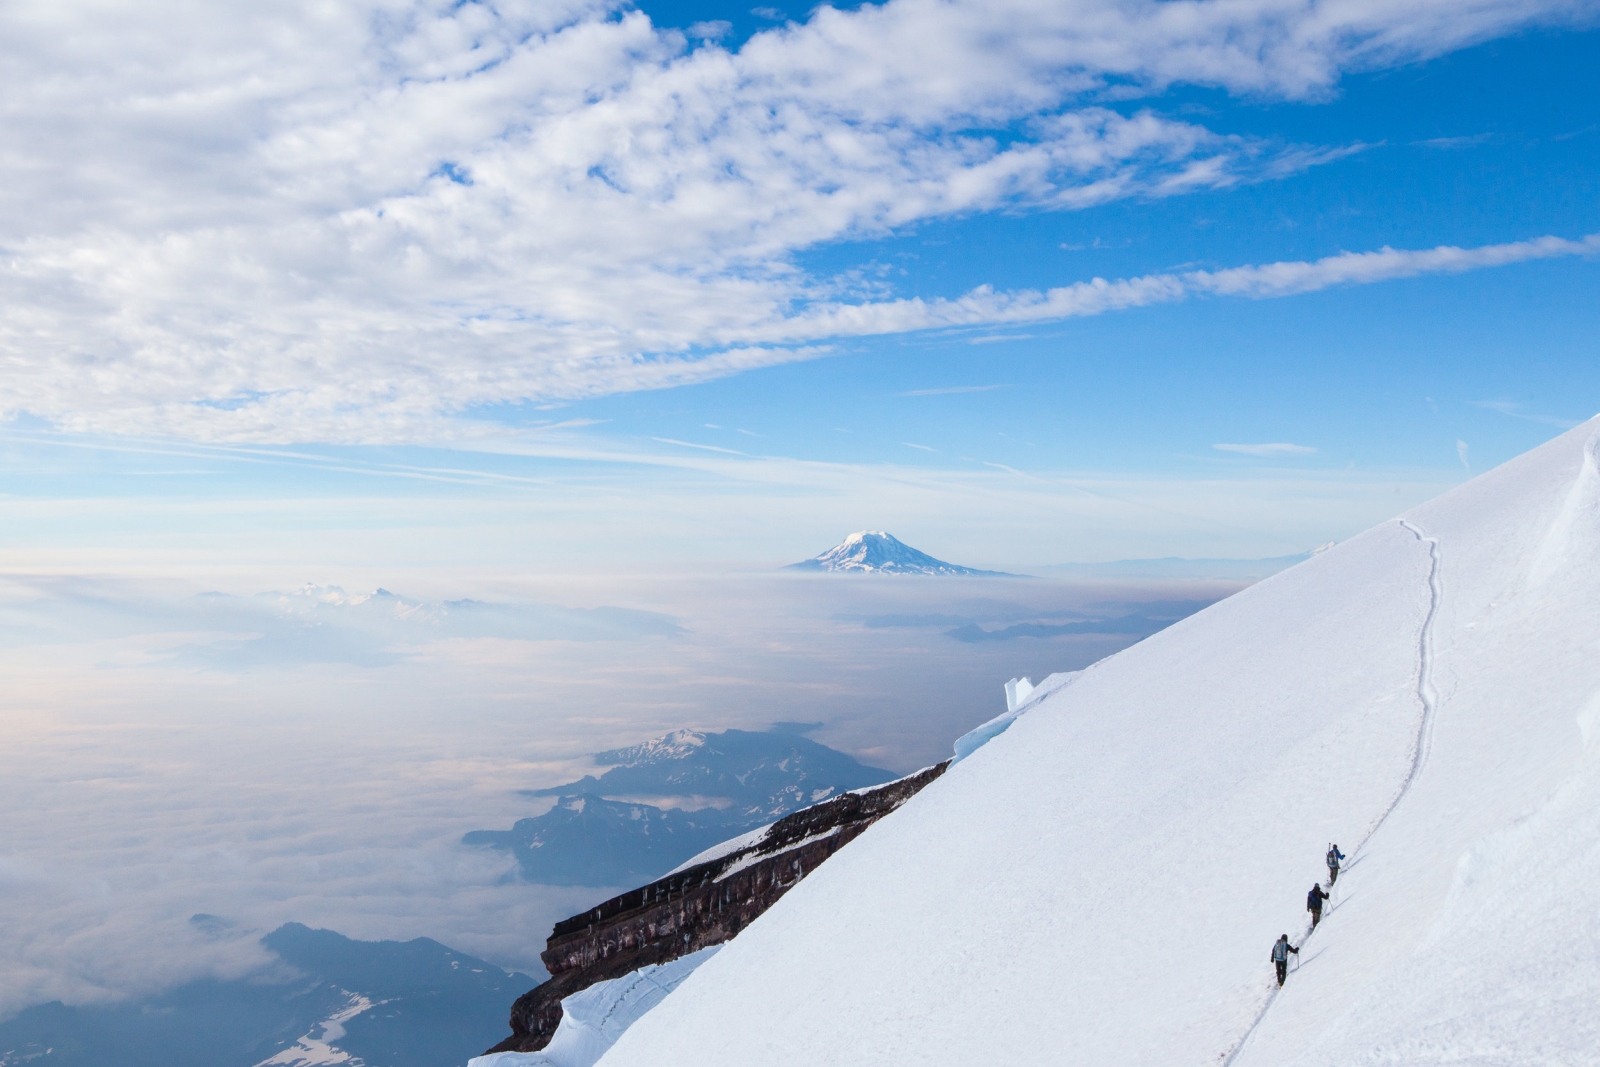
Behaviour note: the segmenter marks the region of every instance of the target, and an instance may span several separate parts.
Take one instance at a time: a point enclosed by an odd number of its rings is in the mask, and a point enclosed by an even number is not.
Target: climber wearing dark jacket
[[[1299,949],[1289,943],[1287,934],[1283,934],[1272,948],[1271,957],[1276,969],[1278,985],[1281,987],[1284,983],[1287,971],[1288,953],[1298,954]]]
[[[1341,861],[1347,857],[1339,850],[1337,844],[1331,844],[1326,856],[1329,873],[1328,885],[1331,887],[1336,881]]]
[[[1329,894],[1323,890],[1318,884],[1314,884],[1307,896],[1306,906],[1312,916],[1312,926],[1313,930],[1320,921],[1324,901],[1329,899]]]

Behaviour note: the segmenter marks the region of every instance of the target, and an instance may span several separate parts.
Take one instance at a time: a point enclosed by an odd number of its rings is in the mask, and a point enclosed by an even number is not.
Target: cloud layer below
[[[240,439],[398,440],[438,434],[439,419],[479,405],[658,388],[817,355],[829,337],[1087,315],[1200,293],[1259,297],[1591,249],[1555,239],[1489,249],[1355,254],[1316,261],[1085,283],[1041,293],[974,292],[958,300],[899,299],[871,279],[815,277],[796,267],[798,252],[924,221],[995,210],[1062,210],[1271,179],[1321,164],[1362,146],[1288,144],[1214,131],[1137,105],[1180,80],[1257,98],[1310,100],[1329,93],[1343,72],[1414,60],[1529,26],[1586,19],[1584,6],[1559,0],[1141,2],[1008,0],[1002,4],[906,0],[813,16],[754,36],[735,52],[653,26],[643,14],[583,0],[457,4],[430,0],[378,0],[337,6],[282,0],[238,9],[167,2],[111,9],[83,1],[10,9],[0,17],[0,168],[0,297],[10,310],[0,331],[0,412],[28,412],[66,428]]]
[[[1166,600],[1222,596],[1233,583],[885,582],[794,578],[525,582],[459,580],[451,598],[353,595],[326,588],[260,596],[197,596],[189,583],[0,576],[0,667],[8,681],[0,698],[0,897],[0,1015],[58,998],[79,1004],[158,989],[206,974],[237,977],[266,965],[255,938],[291,919],[369,939],[426,936],[532,974],[549,925],[609,894],[515,883],[506,856],[460,847],[462,833],[539,813],[516,791],[573,780],[592,768],[584,754],[636,743],[680,727],[763,729],[776,720],[824,722],[816,737],[874,764],[908,771],[942,757],[953,739],[1003,706],[1000,685],[1015,673],[1075,668],[1131,642],[1135,634],[1072,632],[1025,641],[988,641],[957,656],[942,628],[864,627],[861,618],[945,618],[986,627],[1164,611]],[[196,912],[220,916],[229,924],[207,931],[188,921]]]

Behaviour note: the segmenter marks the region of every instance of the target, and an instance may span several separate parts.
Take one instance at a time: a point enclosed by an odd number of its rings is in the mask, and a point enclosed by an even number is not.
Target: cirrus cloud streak
[[[1292,261],[1219,270],[1156,274],[1109,281],[1101,278],[1043,291],[996,291],[986,285],[952,301],[912,299],[866,304],[825,306],[786,322],[770,340],[823,336],[833,337],[1069,319],[1182,300],[1192,296],[1238,296],[1261,299],[1298,295],[1338,286],[1364,284],[1436,273],[1456,273],[1546,258],[1600,253],[1600,233],[1577,240],[1548,236],[1532,240],[1465,249],[1448,245],[1426,250],[1383,249],[1365,253],[1342,253],[1313,261]]]

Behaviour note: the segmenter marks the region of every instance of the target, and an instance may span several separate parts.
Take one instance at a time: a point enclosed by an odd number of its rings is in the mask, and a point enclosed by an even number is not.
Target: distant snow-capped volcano
[[[823,571],[840,571],[903,574],[970,576],[1001,576],[1003,572],[986,571],[954,565],[937,559],[906,545],[885,532],[864,531],[851,534],[840,544],[814,558],[790,565],[788,569]]]

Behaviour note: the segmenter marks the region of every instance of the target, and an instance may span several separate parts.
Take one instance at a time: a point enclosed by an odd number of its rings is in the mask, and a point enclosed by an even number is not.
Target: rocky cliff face
[[[885,785],[842,795],[782,818],[755,840],[604,902],[555,926],[542,958],[552,977],[514,1002],[510,1019],[512,1034],[489,1052],[540,1050],[548,1043],[561,1019],[561,999],[595,984],[729,940],[832,854],[943,773],[948,764],[940,764]]]

